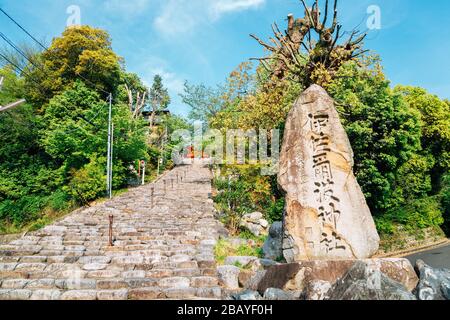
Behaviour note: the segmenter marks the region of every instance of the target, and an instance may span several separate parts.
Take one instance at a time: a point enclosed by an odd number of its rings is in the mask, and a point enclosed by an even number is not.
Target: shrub
[[[415,200],[405,206],[390,212],[383,217],[384,221],[390,221],[399,223],[405,226],[405,229],[411,231],[442,225],[444,222],[441,205],[439,201],[439,197],[428,197]],[[381,223],[381,227],[386,227],[386,224]]]
[[[72,178],[65,190],[66,191],[79,202],[84,204],[97,198],[105,192],[105,167],[102,160],[104,159],[98,160],[100,159],[94,156],[89,163],[81,169],[76,171],[72,171]]]
[[[48,199],[47,197],[35,196],[24,196],[17,200],[6,200],[0,203],[0,219],[10,223],[16,226],[20,226],[30,221],[38,218],[40,213],[45,207],[47,203]]]
[[[443,227],[444,231],[448,236],[450,233],[450,173],[444,176],[442,183],[443,188],[441,194],[441,202],[443,210],[444,222]]]
[[[268,211],[268,215],[267,216],[270,223],[283,220],[283,216],[285,205],[285,198],[281,198],[271,203],[270,207]]]

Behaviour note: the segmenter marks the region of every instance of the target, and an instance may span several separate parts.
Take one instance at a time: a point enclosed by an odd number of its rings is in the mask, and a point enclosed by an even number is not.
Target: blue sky
[[[126,59],[127,70],[138,73],[149,85],[155,73],[161,74],[172,96],[171,111],[180,114],[187,114],[188,108],[182,105],[178,93],[182,91],[185,80],[195,83],[204,83],[212,86],[223,81],[239,62],[264,55],[263,49],[248,35],[254,33],[265,39],[271,35],[270,23],[276,22],[284,29],[287,13],[301,16],[303,11],[299,0],[38,0],[0,0],[0,6],[26,27],[35,36],[49,43],[53,37],[60,35],[64,29],[68,18],[67,7],[77,5],[81,10],[81,23],[105,29],[111,34],[115,51]],[[436,0],[432,2],[420,0],[340,0],[340,18],[345,30],[350,30],[359,25],[361,30],[366,30],[367,8],[371,5],[377,5],[381,10],[381,30],[370,31],[366,47],[380,54],[387,74],[393,85],[400,84],[418,85],[443,98],[450,98],[450,42],[448,38],[450,31],[450,0]],[[30,40],[2,15],[0,15],[0,29],[17,43]]]

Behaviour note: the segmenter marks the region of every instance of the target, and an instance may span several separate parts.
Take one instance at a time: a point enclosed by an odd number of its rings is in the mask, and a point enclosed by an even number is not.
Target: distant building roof
[[[170,115],[172,113],[168,110],[159,110],[155,112],[156,116],[166,115]],[[145,116],[151,116],[152,112],[151,110],[144,110],[143,112],[142,110],[142,114],[145,118]]]

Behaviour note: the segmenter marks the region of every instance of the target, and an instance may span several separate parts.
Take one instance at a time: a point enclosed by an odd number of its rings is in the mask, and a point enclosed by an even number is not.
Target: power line
[[[32,39],[45,50],[47,50],[49,49],[45,46],[39,41],[34,37],[32,36],[30,32],[29,32],[15,20],[1,8],[0,7],[0,11],[5,15],[12,21],[23,31]],[[95,83],[85,77],[80,74],[76,75],[74,75],[84,80],[89,83],[95,87],[96,85]],[[108,95],[111,93],[99,88],[96,89]]]
[[[26,54],[12,41],[4,34],[1,31],[0,33],[0,37],[6,42],[17,52],[30,63],[31,63],[34,67],[39,68]]]
[[[47,48],[40,42],[34,37],[23,27],[15,20],[1,8],[0,7],[0,11],[6,16],[14,23],[23,31],[39,45],[45,50],[47,50]]]
[[[21,72],[22,74],[26,74],[24,70],[19,67],[18,65],[13,62],[7,57],[0,52],[0,57],[6,61],[11,65]]]

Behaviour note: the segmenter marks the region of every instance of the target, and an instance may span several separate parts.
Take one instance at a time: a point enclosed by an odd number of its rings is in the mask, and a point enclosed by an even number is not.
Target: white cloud
[[[252,9],[257,9],[264,5],[266,0],[193,0],[189,1],[183,0],[166,0],[165,4],[163,5],[159,14],[154,21],[154,27],[162,34],[170,36],[176,36],[182,34],[186,34],[190,32],[200,25],[203,25],[217,21],[225,14]]]
[[[144,12],[148,7],[151,1],[152,0],[105,0],[103,4],[106,11],[115,13],[116,14],[120,14],[129,18],[140,14]]]
[[[210,8],[210,12],[213,18],[217,19],[221,17],[223,14],[228,13],[247,10],[250,9],[256,9],[261,7],[265,2],[265,0],[219,0],[214,2],[214,4]]]
[[[190,1],[189,2],[182,0],[167,0],[165,5],[162,8],[161,12],[154,21],[154,27],[161,33],[168,35],[174,35],[187,32],[193,29],[200,22],[201,16],[199,9],[202,7],[198,6],[199,2],[198,0]]]

